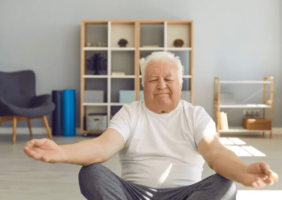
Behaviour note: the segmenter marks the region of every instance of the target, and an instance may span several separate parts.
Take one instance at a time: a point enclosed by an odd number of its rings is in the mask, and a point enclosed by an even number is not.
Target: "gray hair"
[[[177,73],[180,85],[182,82],[182,77],[184,69],[179,58],[179,57],[173,55],[175,54],[168,52],[161,51],[163,52],[154,52],[145,58],[142,58],[139,60],[141,73],[142,75],[142,86],[144,87],[145,74],[145,70],[147,66],[151,61],[155,61],[163,59],[169,60],[176,64],[177,68]]]

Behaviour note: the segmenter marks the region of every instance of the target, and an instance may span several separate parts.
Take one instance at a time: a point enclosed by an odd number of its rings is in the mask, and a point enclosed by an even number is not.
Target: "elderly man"
[[[214,122],[202,107],[193,105],[181,99],[182,79],[182,66],[178,57],[166,52],[154,52],[145,59],[141,59],[142,83],[144,87],[144,101],[136,101],[128,105],[124,105],[120,111],[114,116],[107,130],[98,138],[67,145],[58,145],[49,139],[33,140],[29,141],[24,148],[25,153],[34,159],[52,163],[63,162],[83,165],[79,174],[79,182],[82,194],[88,199],[107,200],[131,200],[148,199],[171,200],[201,200],[236,199],[237,188],[235,181],[247,187],[258,188],[278,182],[278,175],[272,171],[266,163],[259,162],[248,165],[244,163],[231,151],[222,146],[217,137]],[[120,178],[101,164],[106,161],[118,151],[122,169]],[[205,161],[217,173],[201,181],[202,168]]]

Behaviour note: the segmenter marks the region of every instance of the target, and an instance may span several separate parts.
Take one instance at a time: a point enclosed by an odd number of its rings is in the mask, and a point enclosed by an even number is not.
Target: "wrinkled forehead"
[[[177,66],[172,61],[168,60],[159,60],[155,61],[151,61],[147,66],[145,70],[145,74],[148,76],[155,75],[168,75],[166,74],[176,75],[177,73]]]

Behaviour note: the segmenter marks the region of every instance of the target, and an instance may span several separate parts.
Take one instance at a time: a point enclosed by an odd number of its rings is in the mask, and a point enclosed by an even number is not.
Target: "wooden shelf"
[[[111,106],[122,106],[126,104],[127,103],[110,103]]]
[[[169,48],[177,49],[179,48],[174,48],[174,46],[173,44],[175,39],[182,39],[184,43],[182,48],[186,48],[188,49],[191,47],[192,43],[192,42],[190,39],[190,34],[191,34],[190,30],[192,25],[188,22],[184,23],[173,23],[167,22],[166,31],[167,35],[166,36],[166,46]]]
[[[84,47],[83,50],[86,51],[107,51],[108,49],[108,47]]]
[[[128,103],[83,103],[84,106],[109,106],[107,105],[112,106],[122,106]]]
[[[108,78],[108,75],[83,75],[83,78]]]
[[[112,78],[135,78],[135,75],[122,75],[118,76],[114,75],[109,76]]]
[[[221,81],[219,77],[215,77],[214,79],[213,104],[213,119],[216,123],[217,132],[219,137],[221,132],[264,132],[269,131],[270,133],[270,138],[272,138],[272,128],[271,126],[271,130],[248,130],[242,127],[231,127],[227,130],[220,130],[220,120],[217,116],[221,115],[220,114],[220,109],[223,108],[243,108],[247,109],[252,108],[262,108],[263,110],[263,119],[266,119],[265,114],[265,108],[270,109],[270,120],[272,125],[273,109],[273,77],[265,77],[263,81]],[[228,105],[220,104],[220,94],[221,84],[263,84],[263,104],[242,104]],[[266,84],[270,84],[270,100],[266,100]]]
[[[166,48],[167,51],[190,51],[193,49],[189,47],[180,47],[178,48]]]
[[[220,84],[271,84],[271,81],[220,81]]]
[[[126,50],[125,49],[134,51],[135,49],[136,42],[135,37],[135,27],[136,25],[134,21],[128,22],[130,21],[121,23],[115,22],[110,22],[110,29],[109,27],[110,33],[110,38],[111,50],[122,51]],[[126,47],[124,47],[120,48],[118,43],[120,40],[121,39],[126,39],[128,43],[127,43]]]
[[[135,51],[135,47],[111,47],[110,50],[115,51]]]
[[[163,51],[166,49],[163,47],[155,48],[151,48],[141,47],[138,49],[141,51]]]
[[[272,130],[248,130],[242,127],[238,127],[240,126],[236,127],[236,126],[234,127],[231,126],[229,129],[230,130],[220,130],[218,131],[223,133],[224,131],[224,133],[227,132],[231,133],[232,132],[269,132]]]
[[[220,105],[220,108],[271,108],[271,105],[263,104],[244,104],[238,105],[239,104],[235,105]],[[217,107],[218,105],[216,104],[215,106]]]
[[[193,104],[193,21],[189,20],[83,20],[81,24],[81,86],[81,110],[80,116],[81,124],[81,132],[90,133],[84,126],[84,120],[87,113],[107,113],[109,123],[111,118],[125,103],[119,103],[119,90],[131,90],[135,91],[135,96],[134,100],[139,100],[140,91],[143,87],[140,84],[142,76],[140,74],[140,66],[139,61],[141,57],[145,57],[154,51],[171,51],[177,56],[183,53],[183,57],[179,56],[182,62],[185,62],[184,68],[185,73],[183,80],[189,87],[190,95],[184,98]],[[86,60],[96,53],[100,53],[102,57],[107,58],[107,69],[100,72],[103,75],[95,75],[86,67]],[[104,102],[100,103],[94,103],[84,102],[84,90],[104,90]],[[183,47],[177,48],[167,42],[182,38],[184,42]],[[120,39],[124,39],[128,42],[126,47],[120,47],[118,43]],[[128,75],[121,76],[111,75],[112,72],[124,72]],[[160,46],[150,48],[142,46]]]

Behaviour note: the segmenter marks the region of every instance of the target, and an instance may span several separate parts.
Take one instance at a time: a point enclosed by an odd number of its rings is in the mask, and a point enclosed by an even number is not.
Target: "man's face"
[[[181,97],[182,84],[180,84],[177,74],[177,67],[171,60],[163,60],[151,61],[148,65],[145,70],[144,91],[144,97],[146,106],[152,110],[157,107],[160,108],[164,107],[164,110],[171,108],[175,108],[178,104]]]

